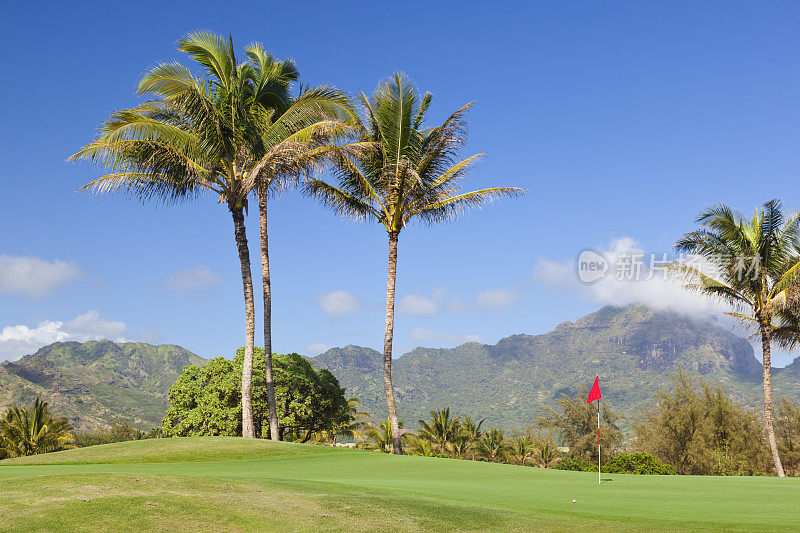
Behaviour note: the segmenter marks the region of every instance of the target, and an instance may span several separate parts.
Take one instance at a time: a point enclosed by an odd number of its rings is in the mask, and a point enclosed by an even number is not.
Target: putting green
[[[126,442],[0,462],[0,529],[7,530],[239,530],[340,530],[344,531],[487,530],[656,530],[800,531],[800,479],[717,477],[602,475],[605,483],[598,487],[596,474],[550,470],[466,461],[390,455],[337,448],[218,437],[197,437]]]

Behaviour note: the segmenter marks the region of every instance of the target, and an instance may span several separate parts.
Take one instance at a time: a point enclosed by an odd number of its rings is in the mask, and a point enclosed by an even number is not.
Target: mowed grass
[[[326,447],[219,437],[147,440],[92,447],[39,456],[0,461],[0,529],[16,531],[44,530],[107,531],[175,530],[246,531],[256,530],[345,531],[566,531],[590,528],[602,531],[653,530],[800,531],[800,479],[603,475],[604,483],[598,487],[596,474],[558,471],[465,461],[403,456]]]

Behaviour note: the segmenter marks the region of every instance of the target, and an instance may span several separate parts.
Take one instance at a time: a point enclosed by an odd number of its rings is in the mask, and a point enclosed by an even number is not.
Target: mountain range
[[[668,384],[670,373],[682,369],[721,385],[737,402],[758,409],[761,401],[761,365],[748,341],[715,322],[639,306],[607,307],[574,321],[560,324],[552,331],[539,335],[511,335],[494,344],[468,343],[452,348],[416,348],[393,361],[393,375],[399,415],[412,428],[433,409],[451,407],[456,413],[487,419],[487,423],[506,429],[528,425],[562,394],[573,394],[599,375],[604,399],[632,420],[638,410],[652,402],[654,392]],[[54,343],[18,360],[0,365],[0,406],[30,403],[38,395],[50,402],[55,412],[68,417],[79,430],[99,429],[121,418],[144,430],[159,425],[167,406],[167,392],[186,364],[205,364],[206,360],[179,346],[103,341]],[[350,345],[331,349],[309,360],[318,368],[328,368],[375,420],[387,416],[382,376],[382,354],[370,348]],[[773,369],[774,397],[800,397],[800,358],[784,369]]]
[[[185,365],[202,364],[206,361],[180,346],[170,345],[155,346],[143,343],[115,343],[108,340],[84,342],[59,342],[41,348],[34,354],[28,355],[17,361],[0,364],[0,406],[11,404],[30,404],[38,395],[48,401],[54,412],[69,418],[75,427],[81,430],[100,429],[115,421],[126,420],[144,430],[160,425],[168,403],[167,393]]]
[[[558,324],[553,331],[540,335],[511,335],[492,345],[473,342],[447,349],[419,347],[393,361],[393,379],[399,416],[413,427],[419,418],[428,418],[430,410],[446,407],[505,429],[529,425],[563,394],[573,394],[599,374],[603,398],[631,420],[639,409],[652,402],[654,392],[668,384],[672,372],[682,369],[720,384],[734,399],[749,407],[759,407],[762,396],[762,369],[750,343],[713,320],[694,318],[668,311],[659,311],[636,305],[623,307],[608,306],[575,321]],[[352,345],[328,350],[311,360],[317,368],[328,368],[374,418],[385,417],[387,412],[382,377],[382,354],[372,349]],[[800,396],[800,358],[786,368],[773,370],[773,396]]]

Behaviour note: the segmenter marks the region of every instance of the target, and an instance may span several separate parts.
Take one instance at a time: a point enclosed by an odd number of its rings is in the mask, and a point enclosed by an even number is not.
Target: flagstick
[[[601,477],[600,454],[600,401],[599,398],[597,403],[598,407],[597,411],[598,417],[598,484],[601,485]]]

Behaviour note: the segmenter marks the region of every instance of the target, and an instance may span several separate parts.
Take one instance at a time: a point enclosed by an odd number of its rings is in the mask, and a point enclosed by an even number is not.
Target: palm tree
[[[284,109],[283,78],[291,78],[289,67],[275,68],[258,44],[247,48],[252,64],[237,62],[231,42],[207,33],[193,33],[178,42],[178,49],[186,53],[204,69],[207,78],[193,76],[190,69],[178,63],[160,64],[142,77],[137,94],[150,96],[151,100],[134,108],[113,113],[101,126],[101,135],[69,159],[86,159],[102,166],[110,172],[81,188],[96,193],[124,192],[145,199],[154,198],[169,202],[190,199],[205,193],[215,194],[231,213],[241,270],[245,308],[245,348],[242,378],[242,415],[243,437],[256,437],[252,409],[252,370],[255,329],[255,315],[250,257],[245,228],[248,197],[268,175],[286,175],[308,167],[310,159],[319,158],[307,149],[331,123],[320,121],[320,108],[347,102],[338,92],[323,88],[306,91],[288,108]],[[270,427],[277,426],[273,387],[269,397]],[[272,385],[270,361],[268,357],[267,378]],[[278,432],[273,430],[271,436],[276,439]]]
[[[559,460],[559,454],[558,447],[550,434],[546,437],[536,437],[533,441],[533,451],[532,458],[537,466],[541,468],[548,468],[554,464]]]
[[[533,455],[535,450],[534,445],[534,441],[528,434],[523,436],[519,436],[514,439],[511,444],[511,451],[510,453],[514,459],[521,466],[525,466],[527,460],[529,460]]]
[[[252,112],[260,118],[255,123],[258,128],[254,150],[256,160],[251,172],[258,201],[261,251],[262,285],[264,312],[264,346],[266,357],[266,376],[270,433],[271,440],[279,440],[278,422],[276,410],[272,364],[271,320],[272,308],[268,240],[267,210],[269,197],[297,184],[300,177],[309,175],[326,156],[330,150],[337,148],[332,143],[341,136],[350,134],[354,115],[351,104],[342,93],[323,87],[312,90],[306,89],[296,100],[289,95],[290,86],[300,76],[292,60],[278,61],[258,44],[251,44],[246,51],[251,64],[252,82],[251,96]]]
[[[411,439],[408,447],[410,454],[426,457],[436,457],[438,453],[431,442],[431,441],[417,437]]]
[[[683,275],[686,288],[731,306],[733,311],[727,313],[760,334],[762,348],[764,425],[778,477],[784,477],[784,472],[779,455],[773,424],[770,351],[775,319],[786,306],[790,295],[796,288],[800,263],[796,252],[799,220],[797,214],[785,219],[780,200],[771,200],[763,205],[749,219],[725,205],[715,205],[700,213],[696,220],[703,228],[684,235],[676,244],[677,250],[697,255],[710,265],[709,273],[697,265],[676,263],[669,268]]]
[[[505,440],[503,431],[493,426],[489,431],[484,433],[479,441],[478,448],[479,453],[489,462],[499,462],[505,459],[510,449],[509,443]]]
[[[475,460],[475,456],[478,444],[482,436],[481,427],[485,420],[484,418],[476,422],[468,416],[465,416],[461,425],[461,431],[467,441],[464,447],[465,452],[470,451],[472,454],[472,460]]]
[[[392,453],[393,449],[393,434],[391,428],[391,421],[388,419],[378,424],[371,422],[367,423],[366,427],[360,434],[362,439],[358,444],[359,447],[372,450],[378,450],[384,453]],[[404,441],[411,434],[407,431],[403,431],[400,436]],[[403,429],[403,423],[401,419],[398,424],[399,429]]]
[[[471,104],[466,105],[448,117],[440,126],[422,129],[424,120],[433,98],[430,92],[421,97],[405,74],[396,72],[391,80],[381,83],[371,98],[362,93],[360,98],[364,111],[360,143],[354,143],[354,149],[338,151],[332,156],[337,180],[335,185],[315,178],[306,184],[305,191],[345,217],[379,222],[387,232],[389,248],[383,357],[384,369],[384,386],[393,439],[393,453],[402,454],[391,375],[395,288],[399,234],[413,219],[432,225],[452,219],[468,207],[481,205],[491,199],[523,193],[522,189],[507,187],[488,188],[466,193],[459,193],[460,181],[481,155],[475,155],[458,162],[459,152],[467,137],[465,116]]]
[[[75,447],[74,442],[73,428],[65,418],[54,418],[48,407],[48,403],[37,397],[30,411],[25,407],[9,406],[0,420],[0,450],[8,457],[25,456],[62,450]]]
[[[431,419],[430,423],[424,420],[418,420],[421,429],[418,434],[419,438],[431,442],[437,452],[443,454],[452,453],[451,447],[461,432],[460,420],[459,417],[450,418],[450,407],[441,410],[431,411]]]

